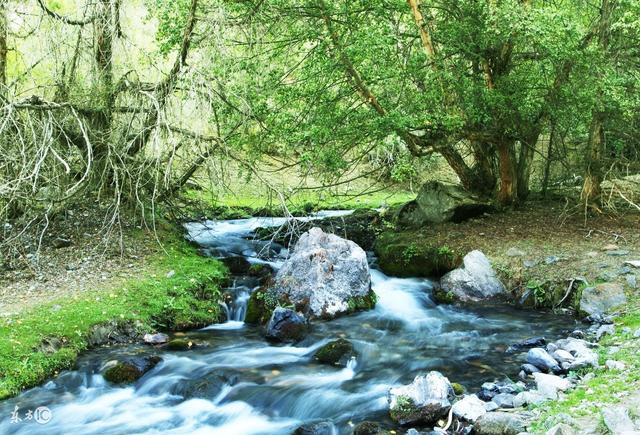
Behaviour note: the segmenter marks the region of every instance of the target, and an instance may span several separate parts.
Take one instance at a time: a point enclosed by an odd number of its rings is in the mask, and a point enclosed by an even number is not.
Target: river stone
[[[353,242],[324,232],[319,228],[313,228],[301,236],[296,245],[290,258],[286,260],[277,274],[271,292],[275,293],[278,299],[292,304],[313,318],[332,318],[340,314],[364,308],[372,308],[375,302],[375,296],[372,291],[366,252]],[[373,298],[373,303],[366,302]]]
[[[148,333],[143,336],[143,339],[144,343],[154,345],[167,343],[169,341],[169,337],[168,335],[163,333],[149,334]]]
[[[353,435],[381,435],[384,433],[382,429],[378,423],[369,421],[365,421],[356,425],[354,429]]]
[[[541,348],[534,348],[529,350],[526,359],[528,363],[535,366],[544,372],[551,372],[558,373],[562,371],[558,363],[545,349]]]
[[[596,341],[600,341],[605,335],[611,335],[615,334],[615,326],[611,324],[606,324],[598,327],[596,331],[595,336]]]
[[[418,423],[429,424],[436,422],[439,418],[444,417],[451,407],[451,401],[455,396],[449,380],[437,371],[431,371],[425,376],[417,376],[411,384],[390,389],[388,397],[390,415],[392,419],[402,425]]]
[[[583,290],[579,304],[580,311],[584,312],[590,315],[599,314],[605,314],[627,302],[623,287],[619,284],[615,283],[602,283],[592,287],[588,287]]]
[[[617,370],[621,371],[625,369],[626,367],[625,363],[624,362],[613,360],[607,360],[605,364],[606,368],[610,370]]]
[[[556,399],[559,391],[565,391],[573,386],[568,379],[554,375],[542,373],[533,374],[536,384],[538,392],[546,398]]]
[[[536,373],[541,371],[537,368],[537,367],[532,364],[526,363],[521,366],[521,369],[527,374],[531,374]]]
[[[514,395],[507,393],[500,393],[493,397],[492,400],[495,403],[501,408],[513,408],[514,406]]]
[[[296,342],[302,340],[306,335],[308,331],[308,324],[306,319],[301,315],[292,310],[281,307],[277,307],[273,312],[266,329],[266,338],[273,341],[286,342]]]
[[[479,435],[516,435],[525,431],[525,425],[523,419],[516,414],[505,412],[488,412],[477,420],[474,426],[475,433]]]
[[[551,356],[556,360],[561,363],[567,362],[572,363],[575,359],[575,358],[572,354],[567,351],[562,349],[558,349],[551,353]]]
[[[452,411],[453,415],[460,419],[462,419],[473,423],[480,417],[486,413],[485,403],[476,396],[477,395],[467,395],[452,405]]]
[[[480,250],[474,250],[467,254],[463,259],[463,266],[444,275],[441,280],[440,284],[444,292],[453,294],[455,298],[464,302],[479,301],[489,299],[504,294],[506,290],[504,286],[497,277],[487,257]]]
[[[517,343],[512,344],[508,347],[506,353],[510,353],[518,351],[529,348],[540,347],[544,347],[547,343],[545,337],[532,337],[534,338],[529,338]]]
[[[571,337],[565,339],[557,340],[555,343],[558,348],[567,351],[576,358],[571,363],[570,370],[575,370],[586,367],[598,367],[598,355],[596,352],[589,348],[589,343],[584,340]]]
[[[130,358],[124,361],[120,361],[105,370],[103,377],[109,382],[115,384],[121,384],[132,383],[138,380],[146,373],[154,368],[162,359],[157,356],[150,356],[146,357],[138,357]]]
[[[602,408],[601,412],[606,426],[613,435],[637,435],[640,431],[636,431],[634,424],[630,417],[627,409],[621,406],[614,406],[610,407]]]
[[[545,400],[545,397],[536,390],[529,391],[524,391],[519,393],[514,397],[513,402],[513,407],[518,408],[527,405],[538,404]]]
[[[411,201],[403,206],[398,215],[398,223],[402,226],[407,226],[417,228],[429,223],[459,222],[482,215],[495,209],[490,203],[472,195],[464,189],[460,185],[435,181],[430,181],[423,185],[415,201]]]
[[[348,362],[354,355],[354,351],[353,344],[349,341],[343,338],[338,339],[330,342],[320,348],[314,355],[314,359],[319,362],[324,364],[346,366]]]
[[[336,433],[334,425],[330,422],[320,422],[316,423],[308,423],[301,426],[296,429],[293,433],[293,435],[333,435]]]

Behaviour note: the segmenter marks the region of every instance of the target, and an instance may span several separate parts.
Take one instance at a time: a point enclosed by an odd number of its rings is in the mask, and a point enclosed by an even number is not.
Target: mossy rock
[[[240,256],[232,256],[230,257],[223,258],[219,260],[227,267],[231,274],[236,275],[240,275],[245,274],[249,271],[251,267],[251,263],[244,257]]]
[[[379,235],[374,247],[375,252],[378,258],[378,263],[383,272],[389,275],[403,277],[439,277],[459,266],[462,261],[462,256],[445,246],[434,246],[414,232],[386,232]]]
[[[355,426],[353,434],[356,435],[386,435],[390,433],[382,428],[378,423],[370,421],[365,421],[360,423]]]
[[[330,342],[319,349],[314,355],[314,359],[322,364],[337,365],[345,366],[351,357],[354,356],[354,351],[353,344],[349,341],[343,338],[341,338]]]
[[[356,296],[351,298],[347,301],[348,307],[348,313],[351,313],[370,310],[374,308],[377,302],[377,295],[371,288],[366,295],[362,296]]]
[[[466,389],[462,384],[458,383],[451,383],[451,386],[456,396],[460,396],[466,393]]]
[[[401,396],[397,399],[397,403],[395,407],[389,410],[389,414],[392,420],[402,425],[415,422],[421,420],[421,413],[419,409],[411,398],[407,396]]]
[[[155,367],[162,359],[157,356],[142,358],[129,361],[122,361],[104,371],[103,377],[109,382],[116,384],[127,384],[135,382],[139,379],[146,373]]]
[[[274,295],[268,292],[268,290],[264,288],[260,288],[252,293],[247,303],[247,306],[245,318],[245,323],[256,325],[265,325],[269,320],[273,311],[278,305],[278,303]]]
[[[178,338],[180,339],[173,339],[167,343],[166,348],[171,351],[185,351],[190,350],[196,347],[194,343],[188,339],[184,339]]]
[[[435,288],[432,293],[432,297],[435,302],[439,304],[453,304],[456,300],[455,295],[451,292],[447,292],[440,288]]]

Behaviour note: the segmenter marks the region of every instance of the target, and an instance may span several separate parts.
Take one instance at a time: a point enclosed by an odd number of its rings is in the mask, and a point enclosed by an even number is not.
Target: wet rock
[[[103,373],[103,377],[109,382],[115,384],[133,383],[139,379],[146,373],[155,367],[162,359],[157,356],[151,356],[149,357],[144,357],[132,358],[124,361],[118,362],[114,365],[110,367]]]
[[[474,423],[476,420],[487,412],[485,408],[485,403],[475,395],[466,395],[460,400],[454,403],[452,407],[452,411],[453,415],[460,419]]]
[[[610,316],[597,313],[599,314],[593,314],[588,316],[583,319],[583,322],[591,324],[599,325],[602,324],[612,324],[614,319]]]
[[[537,347],[544,347],[547,343],[545,337],[532,337],[534,338],[529,338],[517,343],[511,345],[507,348],[507,352],[510,353],[516,352],[525,349]]]
[[[166,348],[171,351],[187,351],[193,349],[196,345],[190,340],[181,338],[177,338],[172,340],[167,343]]]
[[[233,256],[229,257],[226,257],[219,260],[228,268],[230,273],[234,275],[241,275],[245,274],[250,270],[251,264],[245,257],[237,256]]]
[[[291,257],[286,261],[276,275],[273,287],[268,291],[274,293],[278,299],[294,304],[296,308],[313,318],[332,318],[340,314],[370,307],[375,304],[375,295],[371,289],[371,283],[366,253],[356,244],[332,234],[325,233],[319,228],[313,228],[300,237]]]
[[[546,372],[560,373],[562,370],[558,363],[545,349],[539,348],[534,348],[529,350],[526,359],[528,363],[533,365],[540,369],[541,371]]]
[[[477,395],[482,401],[488,402],[492,400],[499,392],[498,386],[492,382],[486,382],[481,385],[481,388]]]
[[[583,290],[580,300],[579,307],[580,311],[584,312],[590,315],[597,314],[603,314],[608,313],[627,302],[623,287],[619,284],[615,283],[603,283],[592,287],[588,287]]]
[[[303,316],[290,309],[277,307],[273,312],[266,329],[266,338],[273,341],[286,342],[296,342],[301,340],[308,334],[308,322]]]
[[[614,406],[600,409],[606,426],[613,435],[631,435],[638,434],[630,417],[627,409],[621,406]]]
[[[273,270],[270,265],[266,264],[259,263],[255,264],[252,264],[247,271],[247,275],[259,279],[261,283],[265,283],[268,280],[273,276]]]
[[[417,376],[411,384],[389,390],[389,409],[390,417],[399,424],[404,425],[421,423],[426,424],[432,424],[445,415],[451,407],[451,401],[454,397],[454,392],[447,378],[440,373],[432,370],[425,376]]]
[[[559,391],[567,391],[572,385],[568,379],[554,375],[542,373],[533,374],[536,384],[537,391],[546,398],[556,399]]]
[[[608,325],[602,325],[598,327],[596,331],[595,336],[596,341],[600,341],[605,335],[611,335],[615,334],[615,326],[611,324],[606,324]]]
[[[487,257],[481,251],[475,250],[466,255],[463,259],[463,266],[448,273],[442,277],[440,284],[443,290],[448,293],[452,293],[455,298],[464,302],[479,301],[488,299],[503,295],[506,291],[504,286],[497,277]]]
[[[489,412],[478,419],[474,426],[475,433],[479,435],[516,435],[525,431],[525,425],[523,419],[516,414],[504,412]]]
[[[263,325],[267,323],[278,304],[277,295],[268,292],[263,287],[252,292],[247,303],[245,318],[245,323],[256,325]]]
[[[575,435],[576,433],[572,427],[566,424],[562,423],[561,423],[554,426],[546,432],[546,435]]]
[[[374,422],[369,421],[365,421],[356,425],[354,429],[353,435],[381,435],[385,433],[382,429],[379,424]]]
[[[521,366],[521,369],[527,374],[531,374],[535,373],[540,372],[540,369],[539,369],[535,366],[532,364],[526,363]]]
[[[492,400],[495,403],[501,408],[513,408],[514,406],[514,397],[512,394],[506,393],[500,393],[493,397]]]
[[[424,184],[415,201],[405,204],[398,214],[398,223],[402,226],[417,228],[429,223],[456,222],[461,222],[474,217],[481,216],[496,209],[490,202],[482,200],[470,194],[459,185],[434,181]]]
[[[161,333],[157,333],[155,334],[144,334],[143,339],[144,343],[152,345],[155,345],[167,343],[169,341],[169,337],[167,334]]]
[[[572,354],[567,351],[562,349],[559,349],[551,353],[551,356],[556,360],[561,363],[567,362],[572,363],[575,359],[575,358]]]
[[[499,408],[499,407],[496,403],[492,401],[489,401],[484,403],[485,410],[488,412],[492,412],[498,410]]]
[[[139,342],[142,336],[143,326],[140,322],[122,321],[112,321],[101,324],[94,325],[88,334],[86,339],[89,347],[95,347],[108,344],[119,344],[135,342]]]
[[[585,337],[585,335],[583,331],[579,330],[573,330],[575,331],[571,332],[570,337],[580,339],[584,339]]]
[[[330,422],[319,422],[317,423],[311,423],[305,424],[297,428],[293,433],[293,435],[335,435],[335,426]]]
[[[353,343],[345,339],[341,338],[340,339],[330,342],[320,348],[314,355],[314,359],[319,362],[324,364],[346,366],[348,362],[354,355]]]
[[[519,393],[514,397],[513,402],[513,407],[517,408],[521,407],[525,405],[531,405],[540,403],[545,400],[544,396],[538,392],[534,390],[530,391],[524,391]]]

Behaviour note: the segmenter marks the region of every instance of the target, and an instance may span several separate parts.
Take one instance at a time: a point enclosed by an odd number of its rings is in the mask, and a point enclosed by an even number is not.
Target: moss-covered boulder
[[[162,359],[157,356],[149,356],[151,357],[135,358],[129,360],[121,361],[110,367],[103,373],[103,377],[109,382],[115,384],[129,384],[134,382],[141,378],[146,373],[155,367]]]
[[[246,315],[245,316],[245,323],[256,325],[265,325],[271,317],[273,311],[278,305],[277,297],[274,293],[270,292],[265,288],[260,288],[252,293],[247,303]]]
[[[343,338],[341,338],[330,342],[320,348],[314,355],[314,359],[322,364],[346,366],[348,362],[355,354],[353,344],[349,341]]]
[[[231,274],[236,275],[246,274],[251,268],[251,264],[245,257],[239,256],[230,256],[219,260],[227,267]]]
[[[378,263],[383,272],[389,275],[403,277],[439,277],[459,266],[462,260],[461,256],[446,246],[434,246],[414,232],[393,232],[389,231],[379,235],[373,248],[378,258]]]
[[[192,349],[197,346],[190,340],[181,338],[177,338],[169,341],[166,346],[167,349],[171,351],[187,351]]]

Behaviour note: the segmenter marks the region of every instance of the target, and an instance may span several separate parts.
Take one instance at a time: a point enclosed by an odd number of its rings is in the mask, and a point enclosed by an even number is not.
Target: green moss
[[[414,402],[410,397],[406,396],[399,396],[396,400],[396,406],[389,411],[391,419],[401,424],[413,420],[419,412]]]
[[[340,364],[344,364],[352,356],[354,351],[352,343],[344,338],[341,338],[328,343],[319,349],[314,355],[314,359],[320,363],[333,365]]]
[[[141,377],[141,373],[139,369],[134,366],[134,365],[126,363],[119,363],[114,366],[106,370],[104,374],[104,378],[108,381],[115,384],[130,383],[134,382]]]
[[[247,309],[245,317],[245,322],[249,324],[260,325],[266,324],[270,318],[273,311],[279,304],[274,294],[269,292],[265,288],[261,288],[252,293],[247,304]]]
[[[445,292],[442,288],[437,288],[433,290],[432,295],[435,301],[440,304],[453,304],[456,300],[455,296],[452,291]]]
[[[385,273],[395,276],[406,276],[437,277],[459,266],[462,259],[460,255],[447,246],[433,246],[430,241],[421,237],[419,233],[408,231],[410,232],[383,231],[377,238],[374,248],[380,267]]]
[[[455,395],[459,396],[464,394],[466,390],[466,388],[462,385],[458,383],[451,383],[451,385],[455,394]]]
[[[371,288],[368,293],[364,296],[358,296],[350,298],[347,302],[348,304],[348,312],[351,313],[362,311],[370,310],[374,308],[377,302],[377,295]]]
[[[167,343],[167,348],[168,350],[177,351],[184,351],[192,349],[193,345],[194,344],[190,341],[186,339],[173,339]]]
[[[73,299],[60,299],[21,314],[4,319],[0,322],[0,400],[19,393],[22,389],[37,385],[64,369],[72,368],[79,353],[87,349],[95,326],[115,321],[139,323],[142,329],[188,329],[207,325],[220,320],[220,284],[225,276],[225,269],[218,261],[198,255],[195,249],[174,237],[164,245],[166,252],[152,259],[139,276],[115,287],[93,290]],[[57,339],[62,345],[56,349],[42,349],[44,339]]]

